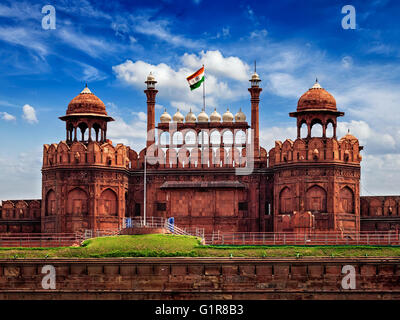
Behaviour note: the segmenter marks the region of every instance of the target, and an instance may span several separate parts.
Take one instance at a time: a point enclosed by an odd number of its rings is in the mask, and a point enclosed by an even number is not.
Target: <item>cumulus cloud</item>
[[[36,116],[36,112],[34,108],[35,107],[30,106],[29,104],[25,104],[23,107],[23,119],[29,123],[34,124],[34,123],[38,123],[38,120]]]
[[[143,112],[133,112],[134,118],[129,122],[125,121],[119,114],[113,114],[115,121],[109,123],[108,128],[107,136],[111,139],[114,144],[118,143],[122,143],[129,146],[136,151],[139,152],[145,147],[146,136],[147,130],[147,121],[146,123],[147,115]],[[113,112],[119,112],[116,108]]]
[[[15,121],[16,119],[16,117],[6,112],[0,112],[0,116],[2,120],[9,121]]]
[[[156,78],[159,91],[158,97],[162,99],[167,99],[174,102],[174,106],[177,107],[177,101],[183,104],[179,107],[183,110],[192,107],[194,111],[200,109],[202,104],[202,90],[198,90],[190,91],[186,78],[195,71],[203,64],[206,66],[206,103],[207,107],[217,107],[220,100],[231,101],[243,95],[247,95],[246,90],[238,90],[239,87],[243,88],[247,83],[249,66],[237,57],[225,57],[218,51],[202,51],[199,55],[189,54],[185,54],[181,57],[182,67],[175,69],[164,63],[153,65],[140,60],[133,62],[130,59],[119,65],[114,66],[113,70],[120,81],[138,88],[143,88],[143,82],[151,71]],[[179,100],[175,99],[179,96]]]

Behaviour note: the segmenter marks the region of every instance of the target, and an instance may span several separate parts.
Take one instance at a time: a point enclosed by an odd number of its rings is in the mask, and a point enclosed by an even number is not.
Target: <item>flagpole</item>
[[[205,69],[204,69],[204,73],[203,90],[203,110],[205,113]],[[203,166],[204,162],[204,130],[202,133],[202,162],[201,166]],[[203,63],[203,68],[204,68],[204,64]]]
[[[205,112],[205,70],[204,70],[204,74],[203,89],[203,109]],[[204,69],[204,64],[203,63],[203,67]]]

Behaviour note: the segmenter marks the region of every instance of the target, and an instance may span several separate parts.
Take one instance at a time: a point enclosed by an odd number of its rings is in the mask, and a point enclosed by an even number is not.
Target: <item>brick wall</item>
[[[102,259],[58,260],[54,259],[38,260],[0,260],[0,299],[214,299],[335,299],[400,298],[400,259],[388,258],[377,259],[373,258],[326,258],[322,259],[300,258],[267,258],[263,259],[237,258],[229,259],[199,258],[130,258],[128,259]],[[56,290],[43,290],[41,284],[44,276],[41,272],[43,265],[53,265],[56,270]],[[342,289],[341,282],[344,276],[341,272],[343,265],[351,265],[355,267],[356,275],[356,289]]]

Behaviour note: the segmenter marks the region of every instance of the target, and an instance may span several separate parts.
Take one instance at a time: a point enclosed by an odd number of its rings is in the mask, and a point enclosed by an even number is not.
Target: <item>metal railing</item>
[[[224,233],[218,232],[205,235],[204,241],[206,244],[221,245],[307,245],[394,245],[392,246],[400,245],[400,236],[398,232],[363,232],[344,234],[340,232],[333,232],[306,234],[299,233],[247,232]]]
[[[174,224],[171,224],[166,218],[160,217],[147,217],[145,222],[143,217],[132,217],[132,223],[131,228],[145,228],[143,227],[151,228],[162,228],[167,230],[171,233],[181,235],[196,236],[204,239],[204,228],[182,228]]]
[[[81,234],[75,233],[21,233],[19,234],[0,235],[0,247],[59,247],[66,246],[79,245],[82,240]]]

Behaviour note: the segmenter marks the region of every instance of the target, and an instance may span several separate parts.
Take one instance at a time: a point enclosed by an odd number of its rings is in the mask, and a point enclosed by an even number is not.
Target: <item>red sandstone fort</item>
[[[209,117],[203,109],[198,116],[191,112],[184,116],[178,110],[172,118],[165,110],[157,126],[155,121],[156,81],[153,75],[149,75],[146,82],[147,110],[147,148],[137,152],[122,144],[113,145],[107,138],[107,124],[114,119],[108,115],[104,103],[86,87],[69,104],[65,115],[59,118],[66,123],[66,140],[43,147],[42,200],[4,200],[0,209],[0,233],[40,232],[45,233],[75,232],[87,229],[96,230],[117,230],[123,228],[125,217],[144,216],[144,202],[147,216],[158,217],[173,217],[179,226],[204,228],[206,232],[220,231],[249,232],[332,232],[352,233],[359,231],[377,231],[397,230],[400,223],[400,197],[390,196],[360,197],[360,175],[361,149],[358,139],[349,133],[340,139],[336,137],[337,120],[345,113],[338,111],[334,97],[317,83],[298,99],[297,110],[289,115],[297,120],[297,140],[275,141],[275,147],[268,151],[259,145],[259,130],[260,78],[255,72],[250,79],[251,119],[250,125],[241,109],[234,116],[228,109],[222,116],[215,110]],[[321,137],[313,137],[311,133],[315,124],[322,126]],[[144,179],[146,157],[146,203],[144,199]],[[307,136],[301,137],[302,125],[307,127]]]

